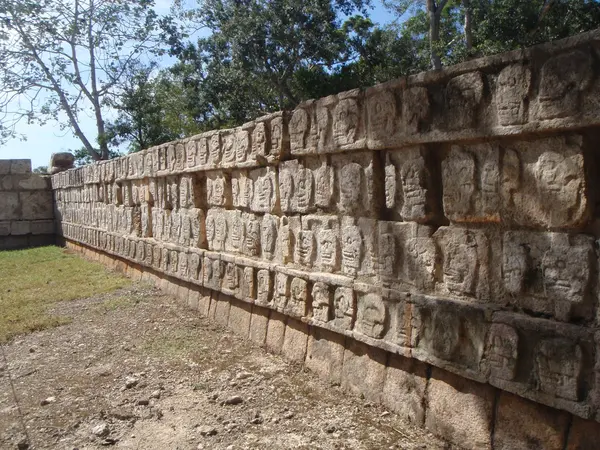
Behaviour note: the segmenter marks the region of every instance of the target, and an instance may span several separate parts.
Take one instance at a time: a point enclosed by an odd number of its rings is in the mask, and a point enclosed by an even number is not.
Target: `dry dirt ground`
[[[293,365],[211,323],[172,298],[140,283],[103,296],[54,304],[52,313],[73,318],[71,324],[17,338],[4,346],[7,364],[0,353],[0,448],[97,449],[111,447],[131,449],[445,449],[445,444],[424,431],[403,423],[393,414],[380,407],[343,393],[338,387],[326,384],[301,367]],[[19,411],[10,382],[11,378],[21,407]],[[22,422],[26,425],[30,444],[28,448]]]

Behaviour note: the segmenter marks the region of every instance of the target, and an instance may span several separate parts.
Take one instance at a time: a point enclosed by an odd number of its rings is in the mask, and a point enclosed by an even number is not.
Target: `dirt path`
[[[20,338],[5,346],[8,368],[0,358],[0,449],[27,448],[9,381],[9,373],[13,380],[33,448],[72,449],[120,448],[129,449],[442,449],[444,444],[424,431],[410,427],[382,408],[348,396],[337,387],[328,385],[300,367],[294,366],[200,317],[171,298],[141,284],[103,297],[56,304],[54,313],[73,317],[72,324]]]

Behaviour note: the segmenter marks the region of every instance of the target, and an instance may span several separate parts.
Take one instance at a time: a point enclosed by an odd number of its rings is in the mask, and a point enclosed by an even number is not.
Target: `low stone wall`
[[[272,114],[232,130],[214,131],[117,159],[53,175],[58,231],[72,245],[128,268],[134,276],[144,274],[199,305],[204,313],[332,379],[374,401],[383,401],[406,417],[467,448],[586,448],[584,440],[598,437],[600,426],[600,340],[598,298],[598,217],[600,117],[600,30],[562,41],[479,60],[301,104],[295,111]]]
[[[13,160],[0,160],[0,250],[14,249],[31,246],[50,245],[55,242],[54,227],[54,212],[53,199],[49,176],[42,176],[31,172],[31,161],[26,159],[15,159]]]

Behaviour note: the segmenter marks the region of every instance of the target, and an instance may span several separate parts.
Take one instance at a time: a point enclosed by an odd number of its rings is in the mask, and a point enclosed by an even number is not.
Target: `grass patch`
[[[73,300],[106,293],[131,284],[127,278],[108,271],[105,267],[100,264],[85,260],[58,247],[51,246],[22,250],[0,252],[0,342],[4,342],[16,335],[68,323],[68,318],[51,316],[46,311],[53,302]]]

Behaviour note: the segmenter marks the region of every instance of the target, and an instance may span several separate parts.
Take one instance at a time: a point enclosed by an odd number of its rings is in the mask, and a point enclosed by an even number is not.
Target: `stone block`
[[[218,299],[216,303],[215,314],[214,321],[223,327],[227,327],[229,322],[229,317],[231,304],[228,296],[222,294],[218,294]]]
[[[22,218],[27,220],[46,219],[52,219],[54,215],[53,200],[51,191],[31,191],[27,192],[19,192],[19,200],[21,204],[22,212]]]
[[[254,306],[252,312],[249,334],[250,340],[259,345],[264,345],[266,340],[267,335],[267,331],[269,320],[269,310],[265,308]]]
[[[353,340],[348,339],[346,343],[346,348],[344,354],[341,384],[342,388],[351,392],[356,395],[363,396],[369,401],[378,402],[380,401],[385,378],[386,368],[387,352]]]
[[[211,305],[211,295],[210,291],[206,290],[200,291],[200,296],[198,300],[198,310],[201,316],[208,318]]]
[[[493,439],[493,449],[498,450],[561,450],[565,448],[564,441],[569,419],[569,414],[530,401],[514,395],[501,391],[498,404]]]
[[[52,245],[56,245],[56,239],[54,235],[49,235],[29,235],[28,240],[29,246],[34,247],[48,246]]]
[[[590,420],[584,420],[574,416],[569,434],[568,441],[566,448],[568,450],[594,450],[598,449],[600,441],[600,425],[598,422]]]
[[[286,316],[282,314],[272,311],[269,320],[268,326],[267,328],[266,345],[268,351],[279,354],[281,352],[284,341],[285,328],[286,322]]]
[[[53,234],[55,229],[55,224],[53,220],[45,220],[37,221],[35,220],[30,222],[31,224],[31,233],[35,235],[44,234]]]
[[[228,327],[238,335],[244,338],[248,338],[252,314],[252,305],[232,299],[229,315]]]
[[[6,175],[10,173],[11,161],[12,160],[0,160],[0,175]]]
[[[50,188],[50,178],[41,176],[36,174],[29,174],[31,175],[18,179],[15,187],[17,187],[21,190],[46,190]]]
[[[200,292],[194,289],[189,289],[189,293],[187,301],[187,306],[192,309],[194,310],[198,310],[199,302]]]
[[[285,358],[296,363],[303,363],[305,359],[306,354],[309,329],[308,325],[299,321],[291,319],[288,319],[286,326],[282,348],[282,353]]]
[[[311,330],[307,346],[307,354],[305,363],[308,368],[318,374],[320,378],[326,379],[335,384],[340,384],[341,382],[344,353],[345,336],[317,327],[311,327]]]
[[[392,354],[389,360],[383,390],[382,400],[384,405],[399,415],[401,419],[419,426],[423,425],[425,417],[425,394],[427,383],[427,366],[419,361]]]
[[[11,161],[10,172],[12,174],[24,174],[32,172],[31,159],[15,159]]]
[[[13,250],[22,248],[26,248],[29,244],[27,236],[7,236],[0,239],[0,250]]]
[[[11,234],[14,235],[25,235],[30,233],[31,231],[31,222],[29,221],[12,221],[11,224]]]
[[[425,426],[433,433],[449,441],[466,449],[491,449],[491,440],[492,420],[494,405],[494,389],[490,386],[481,384],[453,374],[437,368],[433,368],[427,389],[426,400],[428,407],[426,413]]]
[[[9,221],[0,221],[0,236],[8,236],[10,233],[11,226],[11,222]]]
[[[0,220],[10,220],[21,219],[21,208],[19,202],[19,194],[16,192],[8,192],[2,191],[0,194]]]

